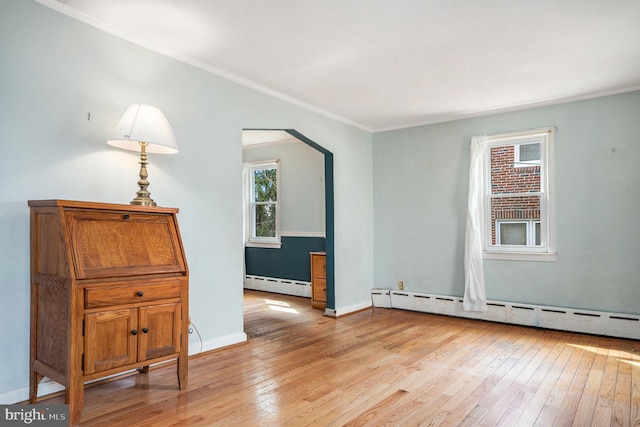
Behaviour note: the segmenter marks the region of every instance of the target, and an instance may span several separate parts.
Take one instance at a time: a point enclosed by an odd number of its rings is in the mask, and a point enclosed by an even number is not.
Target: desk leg
[[[71,385],[65,388],[65,401],[69,406],[70,422],[70,426],[75,426],[79,425],[80,421],[81,414],[84,402],[84,384],[80,383],[79,385]]]
[[[186,355],[182,355],[178,358],[177,365],[177,372],[179,389],[185,389],[188,385],[188,358]]]
[[[38,393],[38,383],[42,380],[44,376],[36,371],[32,370],[30,377],[30,390],[29,403],[34,405],[37,401]]]

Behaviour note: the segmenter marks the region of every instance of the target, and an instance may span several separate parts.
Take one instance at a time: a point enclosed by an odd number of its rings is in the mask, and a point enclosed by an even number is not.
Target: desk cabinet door
[[[133,308],[86,314],[85,319],[85,374],[90,374],[123,366],[136,362],[137,335],[138,322],[137,309]]]
[[[181,324],[181,305],[178,303],[170,303],[139,308],[139,324],[140,330],[138,354],[138,361],[142,361],[174,354],[180,352]]]

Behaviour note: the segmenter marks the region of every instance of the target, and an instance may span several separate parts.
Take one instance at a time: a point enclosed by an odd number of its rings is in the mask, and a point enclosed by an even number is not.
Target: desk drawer
[[[326,256],[323,254],[315,254],[315,253],[311,255],[311,261],[312,277],[322,277],[320,278],[326,277]]]
[[[326,302],[326,280],[323,278],[314,278],[312,285],[312,296],[314,301]]]
[[[175,298],[179,298],[181,293],[181,281],[170,281],[168,282],[145,283],[135,284],[85,288],[85,309],[97,308],[136,303]]]

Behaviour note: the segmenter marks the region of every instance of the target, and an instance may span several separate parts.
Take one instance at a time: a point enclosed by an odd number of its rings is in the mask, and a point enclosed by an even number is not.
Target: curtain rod
[[[487,138],[495,140],[497,139],[510,138],[522,136],[532,136],[538,134],[551,133],[558,129],[554,126],[545,127],[532,129],[521,131],[506,133],[500,133],[487,135]]]

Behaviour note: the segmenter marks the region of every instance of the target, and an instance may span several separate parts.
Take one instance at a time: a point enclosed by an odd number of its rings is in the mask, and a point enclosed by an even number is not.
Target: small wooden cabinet
[[[313,308],[323,309],[326,308],[326,252],[310,252],[311,272],[311,278],[312,296],[311,303]]]
[[[31,209],[31,330],[30,403],[36,403],[38,384],[44,375],[65,386],[65,402],[70,405],[70,425],[78,425],[82,408],[85,382],[136,368],[146,373],[150,364],[177,358],[178,388],[187,387],[188,333],[188,270],[177,222],[178,209],[57,200],[28,201]]]

